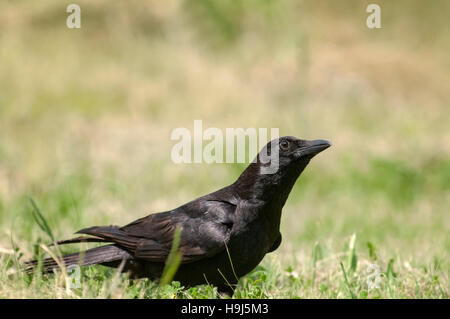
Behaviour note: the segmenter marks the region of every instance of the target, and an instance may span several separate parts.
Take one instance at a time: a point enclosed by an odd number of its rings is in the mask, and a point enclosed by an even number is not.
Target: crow
[[[98,264],[110,267],[120,268],[122,272],[128,272],[132,278],[147,278],[157,281],[161,276],[172,246],[176,229],[180,229],[179,243],[180,263],[173,279],[188,287],[207,283],[216,286],[221,293],[232,294],[239,278],[250,272],[261,262],[265,255],[277,249],[281,244],[280,222],[282,209],[297,179],[313,157],[332,145],[327,140],[306,141],[290,136],[286,136],[273,140],[266,145],[233,184],[196,199],[170,211],[151,214],[123,226],[95,226],[78,231],[82,236],[55,243],[59,245],[84,242],[97,242],[105,245],[83,251],[63,256],[59,263],[65,266]],[[59,267],[53,258],[45,258],[40,266],[45,273]],[[40,264],[36,260],[26,262],[26,269],[32,270]],[[271,172],[266,169],[275,162],[277,169]]]

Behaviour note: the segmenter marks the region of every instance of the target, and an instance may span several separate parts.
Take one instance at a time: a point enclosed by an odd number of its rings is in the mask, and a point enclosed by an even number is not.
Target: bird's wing
[[[167,258],[171,248],[175,232],[178,226],[182,228],[179,246],[182,255],[182,264],[213,256],[224,249],[228,242],[233,224],[233,218],[236,205],[227,202],[212,200],[203,201],[194,201],[169,212],[153,214],[135,221],[123,227],[114,226],[100,227],[93,227],[81,230],[77,233],[87,234],[101,238],[108,242],[112,242],[130,252],[135,258],[155,262],[164,262]]]

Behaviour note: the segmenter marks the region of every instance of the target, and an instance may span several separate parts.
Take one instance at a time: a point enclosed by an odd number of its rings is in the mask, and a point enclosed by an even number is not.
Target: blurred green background
[[[33,220],[27,196],[35,198],[57,238],[66,238],[79,229],[90,225],[123,224],[150,213],[174,208],[187,201],[233,182],[246,165],[238,164],[175,164],[170,160],[171,131],[178,127],[193,128],[194,119],[201,119],[205,128],[280,127],[280,134],[310,139],[319,138],[329,139],[334,146],[314,159],[293,189],[282,218],[283,243],[276,252],[266,257],[259,271],[277,274],[272,285],[262,279],[264,297],[346,297],[339,261],[347,255],[350,236],[356,233],[357,271],[348,279],[354,292],[359,281],[364,285],[366,265],[373,262],[385,270],[392,263],[397,275],[394,290],[367,291],[359,297],[448,297],[450,206],[450,62],[449,1],[375,1],[381,8],[381,29],[366,28],[366,6],[373,1],[292,0],[166,1],[77,1],[81,8],[81,29],[66,28],[66,7],[70,2],[43,0],[39,1],[1,1],[0,12],[0,246],[3,250],[0,297],[55,297],[54,289],[31,290],[10,273],[7,260],[12,239],[26,259],[33,255],[33,243],[48,240]],[[80,292],[80,296],[97,296],[96,292]],[[126,287],[116,296],[130,296]]]

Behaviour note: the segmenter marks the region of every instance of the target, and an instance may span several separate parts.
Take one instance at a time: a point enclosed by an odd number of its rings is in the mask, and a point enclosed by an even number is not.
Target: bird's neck
[[[266,202],[270,205],[274,205],[274,207],[279,207],[280,211],[284,205],[296,181],[308,163],[309,162],[305,162],[280,170],[273,174],[265,174],[261,173],[261,163],[251,163],[234,184],[236,191],[242,199],[251,200],[260,200]]]

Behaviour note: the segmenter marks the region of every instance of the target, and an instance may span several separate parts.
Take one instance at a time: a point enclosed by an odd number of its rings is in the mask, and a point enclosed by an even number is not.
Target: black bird
[[[77,253],[65,255],[61,262],[67,267],[73,265],[91,265],[98,264],[111,267],[122,267],[122,272],[129,272],[132,278],[143,278],[158,279],[161,275],[172,244],[176,228],[181,227],[179,247],[182,256],[180,265],[173,279],[188,287],[208,283],[217,286],[220,292],[232,293],[233,289],[239,278],[250,272],[258,265],[265,255],[277,249],[281,243],[282,237],[279,229],[282,209],[295,182],[309,162],[311,158],[331,145],[328,141],[322,140],[307,141],[287,136],[269,142],[234,183],[210,194],[200,197],[173,210],[149,215],[122,227],[116,226],[98,226],[82,229],[76,233],[88,235],[58,242],[58,245],[83,242],[100,242],[109,244]],[[49,272],[58,267],[56,261],[48,257],[42,264],[43,270]],[[264,170],[274,163],[278,165],[276,172],[268,173]],[[28,261],[27,265],[29,270],[37,266],[38,261]],[[278,158],[270,155],[275,155],[278,149]]]

